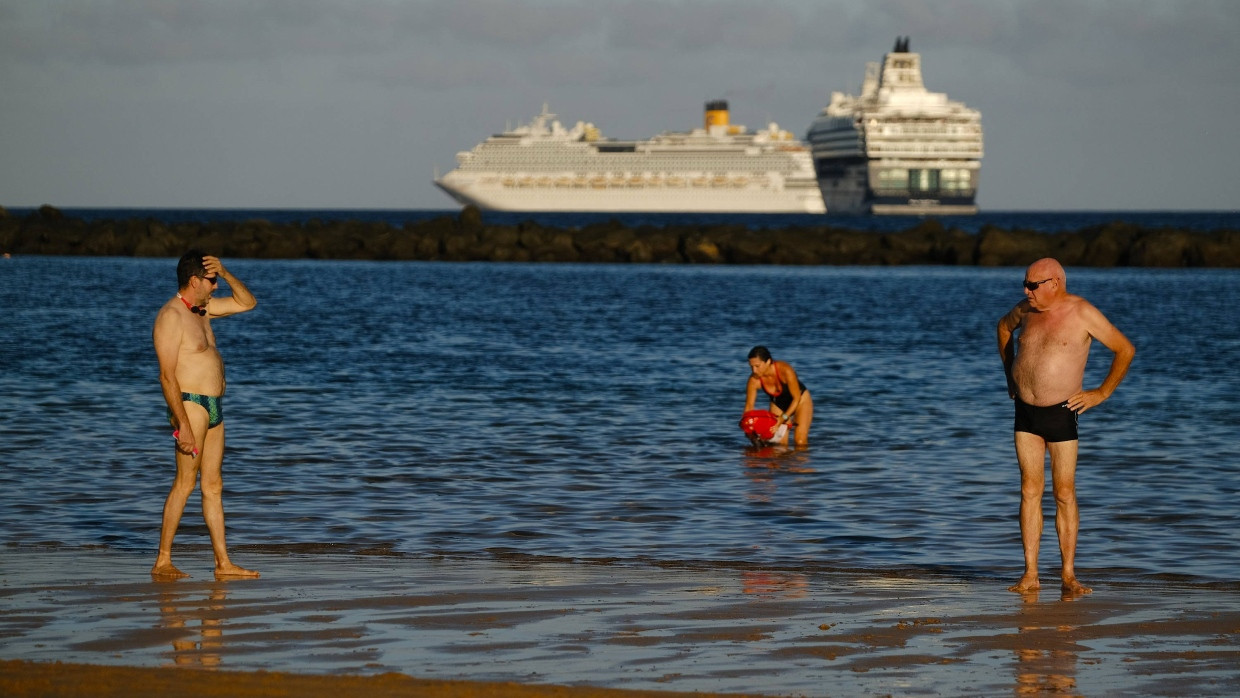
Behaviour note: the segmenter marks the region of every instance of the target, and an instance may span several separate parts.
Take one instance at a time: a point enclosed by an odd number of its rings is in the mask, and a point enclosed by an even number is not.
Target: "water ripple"
[[[1018,475],[1011,443],[1010,411],[993,337],[994,322],[1019,296],[1020,269],[728,268],[225,260],[261,299],[254,313],[214,323],[229,369],[226,495],[230,541],[235,547],[342,546],[404,554],[485,553],[581,559],[639,559],[1011,576],[1019,572]],[[0,265],[0,542],[154,548],[173,456],[150,343],[150,321],[174,283],[170,260],[17,258]],[[1094,301],[1140,348],[1131,375],[1111,401],[1084,416],[1078,487],[1083,512],[1078,568],[1119,577],[1234,579],[1240,544],[1240,451],[1235,440],[1240,377],[1217,369],[1240,361],[1240,330],[1211,311],[1240,302],[1240,273],[1232,271],[1070,270],[1072,288]],[[734,426],[743,402],[746,350],[762,342],[796,366],[816,399],[813,445],[803,450],[750,450]],[[196,499],[190,500],[177,545],[206,543]],[[90,305],[63,278],[98,279]],[[1095,350],[1086,383],[1101,381],[1110,358]],[[1053,524],[1047,524],[1043,566],[1056,568]],[[1157,312],[1150,312],[1149,288],[1159,288]]]

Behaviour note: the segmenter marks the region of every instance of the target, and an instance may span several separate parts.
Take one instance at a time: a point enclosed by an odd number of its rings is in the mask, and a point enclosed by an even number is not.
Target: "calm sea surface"
[[[224,260],[261,301],[254,312],[213,322],[228,370],[226,492],[230,544],[237,550],[389,551],[406,554],[515,555],[766,566],[803,571],[852,570],[1009,579],[1019,574],[1018,475],[1011,439],[1011,412],[994,338],[995,320],[1021,298],[1021,269],[729,267]],[[154,549],[174,456],[149,335],[155,310],[175,292],[175,259],[17,257],[0,263],[0,543]],[[1069,288],[1095,302],[1139,347],[1130,375],[1112,399],[1083,416],[1078,488],[1083,512],[1077,570],[1086,581],[1236,582],[1240,575],[1240,322],[1240,270],[1069,270]],[[736,425],[743,406],[747,350],[759,343],[794,365],[815,397],[816,419],[808,450],[751,451]],[[203,547],[208,542],[194,495],[176,544]],[[1085,383],[1100,383],[1111,355],[1097,344]],[[1043,546],[1044,574],[1059,567],[1050,517]]]

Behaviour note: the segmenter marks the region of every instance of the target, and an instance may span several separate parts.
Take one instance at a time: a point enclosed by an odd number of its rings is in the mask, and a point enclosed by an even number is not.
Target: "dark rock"
[[[363,248],[362,240],[348,236],[334,223],[315,228],[306,228],[307,242],[306,257],[318,259],[351,259],[362,258],[359,254]]]
[[[1133,243],[1128,258],[1129,266],[1150,267],[1186,267],[1190,252],[1194,246],[1193,236],[1183,231],[1175,230],[1159,230],[1140,235]]]
[[[1100,227],[1088,228],[1075,236],[1085,241],[1085,248],[1078,262],[1081,266],[1104,267],[1119,266],[1125,264],[1128,250],[1137,231],[1134,226],[1121,222],[1113,222]]]
[[[145,233],[134,242],[132,255],[136,257],[169,257],[178,256],[184,251],[184,247],[179,239],[166,225],[153,221],[149,221]]]
[[[284,259],[303,257],[308,245],[304,229],[299,226],[268,226],[257,226],[251,229],[251,243],[255,251],[255,255],[265,258]]]
[[[626,257],[626,250],[635,239],[634,230],[616,224],[600,226],[588,226],[578,231],[574,238],[580,261],[608,263],[628,261]]]
[[[716,264],[726,261],[723,253],[720,248],[709,236],[700,234],[692,234],[685,239],[684,246],[684,259],[690,263],[701,263]]]
[[[522,237],[523,247],[529,250],[529,259],[533,261],[554,262],[572,262],[579,261],[580,255],[574,243],[572,234],[566,231],[548,231],[544,230],[542,236],[534,236],[531,240],[537,240],[540,244],[528,245],[524,243],[526,238]]]
[[[481,229],[484,225],[481,211],[475,205],[468,205],[463,208],[459,216],[460,228],[475,231]]]
[[[518,226],[518,239],[521,246],[527,249],[538,249],[547,246],[549,243],[551,233],[540,225],[531,221],[523,221]]]
[[[936,220],[930,220],[901,232],[880,236],[881,257],[884,264],[972,264],[977,238],[957,229],[947,230]]]
[[[636,242],[643,242],[650,258],[648,262],[661,264],[672,263],[680,263],[684,261],[681,251],[682,243],[681,238],[678,232],[664,228],[658,228],[650,226],[644,226],[635,230]]]
[[[821,263],[830,265],[875,264],[879,262],[878,250],[880,243],[879,237],[872,233],[842,229],[824,228],[817,246]]]
[[[1240,268],[1240,231],[1216,231],[1206,236],[1198,238],[1197,243],[1189,262],[1196,266],[1226,268]]]
[[[1052,256],[1051,236],[1031,231],[1007,231],[987,224],[978,233],[976,264],[980,266],[1017,266],[1024,267],[1041,258]]]
[[[286,224],[260,220],[169,224],[156,220],[103,220],[87,223],[47,204],[19,220],[0,207],[0,251],[21,254],[138,256],[176,256],[193,245],[226,257],[346,259],[536,261],[554,262],[831,265],[977,264],[983,266],[1024,266],[1041,257],[1054,256],[1067,266],[1219,267],[1240,268],[1240,231],[1148,230],[1121,220],[1076,231],[1052,233],[1002,229],[988,224],[976,235],[945,227],[937,219],[927,219],[903,231],[886,234],[822,226],[754,230],[739,225],[628,227],[615,220],[578,229],[549,228],[529,220],[517,226],[487,225],[476,208],[396,227],[381,222],[312,220]]]
[[[769,231],[765,233],[774,243],[773,247],[766,255],[770,263],[801,266],[822,264],[829,250],[822,229],[795,228],[776,231]]]
[[[654,260],[654,253],[650,246],[644,240],[634,240],[623,250],[625,261],[636,263],[652,263]]]
[[[719,231],[716,235],[721,252],[728,263],[741,264],[761,263],[766,260],[776,245],[775,235],[770,230],[751,230],[743,228],[730,228]]]
[[[452,261],[465,261],[469,259],[470,251],[476,247],[478,240],[478,229],[471,229],[467,230],[462,228],[444,236],[440,242],[442,259]]]

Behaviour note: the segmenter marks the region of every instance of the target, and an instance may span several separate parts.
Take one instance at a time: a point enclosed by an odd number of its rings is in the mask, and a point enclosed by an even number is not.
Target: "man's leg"
[[[1034,591],[1040,588],[1038,573],[1038,558],[1043,522],[1041,498],[1045,487],[1045,462],[1046,444],[1042,437],[1026,432],[1014,432],[1014,439],[1021,475],[1020,526],[1025,566],[1024,574],[1016,585],[1009,587],[1009,591],[1020,592]]]
[[[203,516],[209,532],[215,558],[215,574],[216,578],[229,577],[257,577],[260,573],[236,566],[229,559],[226,543],[224,515],[222,500],[222,463],[225,441],[225,426],[222,422],[214,428],[208,430],[202,452],[201,477],[202,504]]]
[[[1093,591],[1083,585],[1075,578],[1074,561],[1079,528],[1079,511],[1075,491],[1075,473],[1078,451],[1078,440],[1071,441],[1053,442],[1048,444],[1051,461],[1052,486],[1056,503],[1056,525],[1062,562],[1061,575],[1063,592],[1071,594],[1086,594]]]
[[[176,472],[173,484],[164,504],[158,554],[156,562],[151,571],[152,576],[162,579],[174,579],[190,576],[175,567],[171,560],[172,544],[187,501],[196,484],[201,463],[202,449],[199,457],[175,450]],[[208,415],[205,409],[194,403],[186,402],[185,406],[190,422],[190,427],[198,444],[202,444],[203,437],[207,431]]]

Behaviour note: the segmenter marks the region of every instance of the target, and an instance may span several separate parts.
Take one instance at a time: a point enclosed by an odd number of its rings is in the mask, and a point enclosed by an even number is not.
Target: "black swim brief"
[[[219,425],[223,420],[222,407],[222,396],[208,396],[192,393],[182,392],[181,396],[184,402],[190,402],[201,406],[207,411],[209,419],[208,427],[213,428]],[[176,426],[172,411],[168,408],[167,415],[170,423]]]
[[[1018,396],[1015,400],[1015,418],[1014,431],[1031,433],[1041,437],[1049,443],[1078,440],[1078,414],[1067,407],[1067,402],[1050,406],[1037,406],[1026,404]]]

